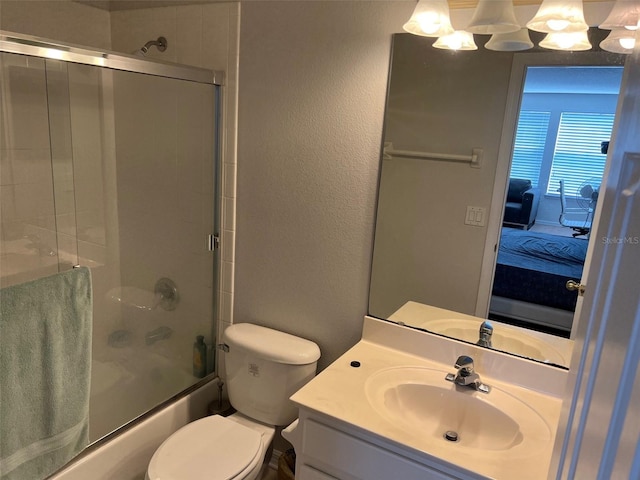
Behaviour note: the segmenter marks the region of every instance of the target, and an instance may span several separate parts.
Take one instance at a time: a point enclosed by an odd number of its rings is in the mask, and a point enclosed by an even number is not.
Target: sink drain
[[[443,435],[444,439],[451,442],[455,442],[459,441],[459,437],[456,431],[446,431]]]

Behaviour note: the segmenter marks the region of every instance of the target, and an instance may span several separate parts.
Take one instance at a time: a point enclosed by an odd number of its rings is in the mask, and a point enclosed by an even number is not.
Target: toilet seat
[[[154,454],[148,467],[147,476],[148,480],[227,480],[242,479],[262,461],[263,444],[262,435],[257,431],[223,417],[215,415],[187,424],[164,441]]]

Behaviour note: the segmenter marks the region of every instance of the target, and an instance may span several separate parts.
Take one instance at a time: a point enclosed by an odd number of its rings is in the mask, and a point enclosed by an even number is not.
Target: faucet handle
[[[457,358],[454,366],[459,371],[459,375],[465,377],[470,375],[474,373],[474,363],[473,359],[469,356],[464,355]]]
[[[479,330],[480,336],[485,335],[491,335],[493,332],[493,328],[492,324],[488,321],[484,320],[482,323]]]
[[[475,343],[478,345],[491,348],[492,346],[492,340],[493,328],[492,324],[488,321],[483,321],[479,329],[479,340]]]

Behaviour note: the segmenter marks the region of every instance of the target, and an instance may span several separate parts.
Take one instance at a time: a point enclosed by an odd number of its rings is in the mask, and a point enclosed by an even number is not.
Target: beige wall
[[[234,317],[236,322],[255,322],[317,341],[322,351],[321,368],[327,365],[359,339],[363,317],[366,313],[379,159],[391,36],[410,14],[414,4],[402,2],[248,2],[242,4],[240,54],[237,235]]]

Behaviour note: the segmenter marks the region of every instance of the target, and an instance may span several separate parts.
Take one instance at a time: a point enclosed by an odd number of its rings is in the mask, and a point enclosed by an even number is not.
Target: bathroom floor
[[[276,470],[272,468],[265,468],[259,480],[278,480],[278,475]]]

